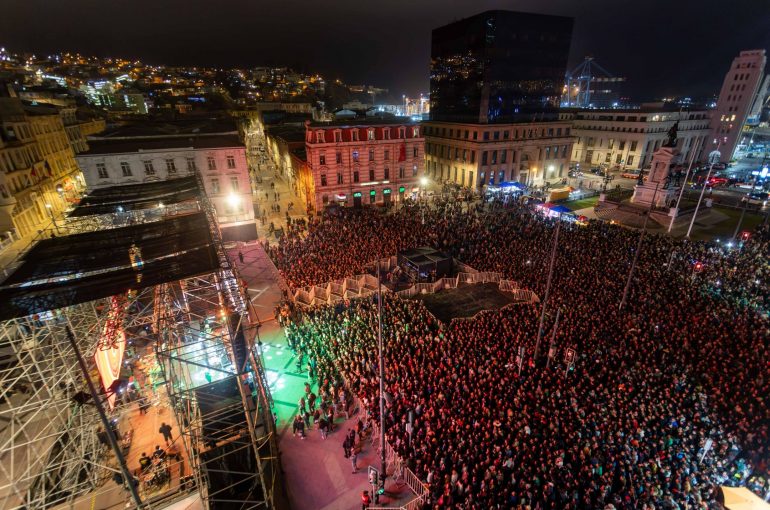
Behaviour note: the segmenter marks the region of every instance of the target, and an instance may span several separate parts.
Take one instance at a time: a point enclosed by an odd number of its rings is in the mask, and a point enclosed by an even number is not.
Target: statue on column
[[[665,143],[663,143],[662,147],[669,147],[671,148],[676,147],[678,139],[678,121],[676,121],[669,130],[667,135],[667,139]]]

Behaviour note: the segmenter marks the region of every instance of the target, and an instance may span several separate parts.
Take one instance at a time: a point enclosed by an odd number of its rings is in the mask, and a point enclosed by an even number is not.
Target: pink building
[[[732,157],[748,115],[757,95],[764,73],[766,61],[765,49],[743,51],[734,59],[731,67],[726,76],[721,89],[716,108],[712,113],[711,124],[711,133],[703,152],[703,158],[707,157],[711,152],[718,149],[721,154],[721,161],[728,162]]]
[[[306,122],[306,136],[305,140],[307,163],[313,177],[315,208],[318,212],[328,205],[334,203],[344,206],[360,206],[366,204],[386,205],[403,200],[419,192],[420,179],[424,174],[424,138],[420,125],[406,118],[337,120],[330,123],[316,123]]]

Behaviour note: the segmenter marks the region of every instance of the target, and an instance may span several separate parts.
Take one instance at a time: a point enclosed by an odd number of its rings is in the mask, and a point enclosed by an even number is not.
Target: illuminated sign
[[[354,192],[353,195],[354,198],[360,198],[362,196],[361,192]]]
[[[376,194],[376,190],[371,190],[370,193],[371,196],[375,196]]]
[[[385,194],[389,194],[391,193],[391,189],[389,188],[387,188],[383,190],[384,195]]]
[[[399,189],[399,193],[403,193],[405,192],[405,188],[404,186],[400,186]]]

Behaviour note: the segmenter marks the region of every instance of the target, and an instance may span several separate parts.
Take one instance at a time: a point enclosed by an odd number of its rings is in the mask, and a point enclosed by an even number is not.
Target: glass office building
[[[455,122],[493,123],[532,120],[535,112],[545,115],[557,108],[562,91],[572,35],[573,18],[507,11],[489,11],[434,29],[432,33],[430,98],[432,120]]]

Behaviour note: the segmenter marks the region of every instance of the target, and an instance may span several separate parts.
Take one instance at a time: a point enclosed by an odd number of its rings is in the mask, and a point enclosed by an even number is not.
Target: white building
[[[724,80],[717,103],[716,109],[712,112],[711,123],[711,133],[706,147],[707,153],[718,149],[721,154],[721,161],[727,161],[731,159],[740,137],[741,132],[756,98],[763,78],[766,61],[765,49],[743,51],[734,60]]]
[[[203,179],[205,190],[216,211],[224,241],[252,240],[257,238],[249,174],[244,145],[240,142],[236,133],[219,133],[190,136],[117,137],[89,140],[89,150],[76,157],[83,172],[87,187],[93,189],[109,186],[124,185],[178,178],[200,172]]]
[[[625,110],[583,110],[573,113],[572,133],[576,138],[571,154],[572,165],[580,164],[581,168],[586,170],[592,167],[604,165],[617,170],[629,170],[649,167],[654,152],[666,141],[668,132],[674,124],[678,122],[678,141],[677,146],[684,161],[689,159],[691,150],[695,149],[697,159],[709,133],[709,117],[707,111],[690,111],[666,110],[662,107]]]

